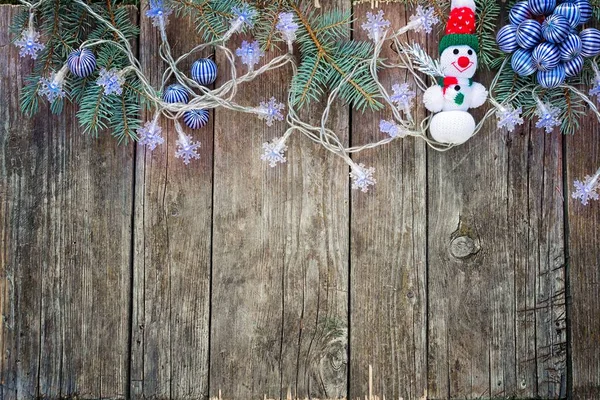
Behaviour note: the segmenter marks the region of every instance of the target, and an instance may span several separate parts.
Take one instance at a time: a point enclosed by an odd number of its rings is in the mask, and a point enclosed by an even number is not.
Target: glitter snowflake
[[[192,159],[199,159],[200,155],[197,153],[197,149],[201,147],[200,142],[196,142],[192,141],[190,137],[181,132],[180,131],[179,138],[176,143],[177,149],[175,155],[176,158],[183,158],[184,164],[188,165]]]
[[[423,31],[429,34],[432,30],[432,27],[440,21],[436,15],[435,17],[435,10],[431,7],[425,8],[420,5],[415,9],[416,13],[412,16],[410,18],[411,23],[415,25],[414,31]]]
[[[388,134],[391,138],[406,137],[406,131],[399,125],[393,121],[382,120],[380,122],[380,131]]]
[[[392,89],[394,94],[390,96],[390,100],[401,110],[407,110],[411,108],[413,100],[417,94],[410,89],[409,83],[404,83],[402,84],[393,84]]]
[[[557,107],[555,107],[541,103],[538,106],[536,113],[539,117],[539,119],[536,123],[536,128],[544,128],[547,134],[548,133],[552,132],[554,128],[561,125],[561,120],[560,122],[559,115],[561,110]]]
[[[590,89],[589,92],[590,96],[596,96],[600,95],[600,75],[597,74],[594,79],[593,85]]]
[[[15,45],[20,47],[20,57],[24,57],[28,55],[33,59],[37,58],[39,52],[45,48],[44,44],[39,42],[40,34],[33,29],[27,29],[22,32],[21,38],[19,40],[15,41]]]
[[[374,41],[375,43],[379,42],[385,31],[390,25],[389,21],[384,19],[384,14],[383,10],[379,10],[376,14],[369,12],[366,13],[367,18],[367,22],[363,23],[362,26],[363,30],[368,31],[368,37]]]
[[[287,42],[292,42],[296,40],[296,32],[299,26],[294,20],[294,14],[290,12],[279,13],[279,19],[276,28],[282,33],[283,39]]]
[[[521,106],[516,109],[509,105],[508,106],[500,108],[496,113],[498,128],[506,128],[509,132],[513,132],[517,124],[518,125],[522,125],[524,121],[521,116],[522,110]]]
[[[168,16],[172,13],[172,9],[168,5],[165,0],[149,0],[149,10],[146,11],[146,16],[153,20],[153,25],[159,27],[163,27],[167,24],[168,20]]]
[[[594,200],[598,200],[600,196],[597,190],[600,190],[600,183],[598,180],[598,173],[594,177],[586,176],[583,182],[578,180],[574,181],[575,190],[572,194],[572,199],[577,199],[581,201],[582,205],[587,205],[590,199]]]
[[[246,25],[251,28],[253,27],[253,19],[257,14],[256,10],[250,7],[247,3],[243,3],[240,7],[232,7],[232,11],[233,17],[230,21],[231,23],[231,32],[239,32],[243,29],[244,25]]]
[[[107,70],[104,68],[102,68],[99,73],[99,77],[96,82],[98,85],[103,87],[105,95],[115,94],[120,95],[122,94],[122,86],[124,82],[124,78],[120,76],[116,69]]]
[[[240,57],[243,63],[247,65],[251,69],[253,69],[255,65],[259,63],[261,58],[264,54],[264,51],[261,50],[258,41],[251,42],[243,41],[241,47],[236,50],[236,55]]]
[[[279,163],[284,163],[287,161],[284,154],[287,150],[287,147],[281,138],[276,138],[269,142],[265,142],[262,146],[264,151],[261,156],[261,160],[268,162],[270,167],[275,167]]]
[[[359,190],[366,193],[369,189],[371,185],[372,187],[376,182],[373,176],[375,169],[372,167],[367,168],[361,163],[353,166],[350,176],[353,181],[352,185],[352,189]]]
[[[40,78],[40,86],[38,92],[41,96],[45,96],[50,103],[52,103],[56,100],[60,98],[64,98],[66,96],[66,92],[63,90],[64,78],[64,74],[58,73],[53,73],[50,79],[44,78]]]
[[[154,121],[151,122],[146,122],[145,126],[137,130],[137,134],[139,138],[139,144],[147,146],[150,151],[154,150],[158,145],[162,145],[164,143],[164,139],[161,135],[162,130],[160,126]]]
[[[283,103],[279,103],[275,97],[273,97],[267,102],[264,101],[260,103],[258,110],[260,119],[265,119],[267,126],[272,126],[274,121],[283,121],[284,117],[281,112],[285,107]]]

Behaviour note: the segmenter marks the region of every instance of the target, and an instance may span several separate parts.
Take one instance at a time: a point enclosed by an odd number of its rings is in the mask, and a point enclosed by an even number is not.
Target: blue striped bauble
[[[563,41],[566,36],[570,31],[570,25],[568,20],[562,15],[552,14],[545,19],[542,25],[542,34],[544,38],[548,41],[552,43],[559,43]]]
[[[203,127],[208,123],[209,119],[209,111],[204,109],[198,109],[194,110],[190,110],[185,112],[183,116],[184,123],[190,128],[196,130],[194,129],[199,129]]]
[[[518,49],[513,53],[511,61],[511,66],[515,73],[521,76],[528,76],[532,74],[536,71],[536,68],[531,55],[530,51],[522,49]]]
[[[569,77],[573,77],[578,76],[581,72],[583,68],[584,62],[584,60],[582,56],[577,56],[571,60],[564,63],[563,63],[565,71],[566,76]]]
[[[593,14],[593,10],[591,5],[590,5],[589,1],[585,0],[576,0],[575,3],[579,10],[580,14],[580,24],[584,24],[590,20]]]
[[[566,78],[565,69],[562,64],[558,64],[554,69],[547,71],[538,71],[537,76],[537,80],[540,86],[547,88],[554,88],[560,85],[564,82]]]
[[[511,53],[516,50],[518,46],[516,38],[516,34],[517,28],[513,25],[506,25],[499,30],[496,39],[498,45],[501,51],[507,53]]]
[[[595,56],[600,54],[600,30],[593,28],[588,28],[581,31],[579,35],[582,45],[581,55],[586,58]]]
[[[568,21],[571,28],[576,28],[580,24],[581,16],[579,8],[576,4],[570,3],[562,3],[557,6],[552,14],[564,16]]]
[[[541,24],[537,21],[533,20],[526,20],[519,25],[517,29],[516,39],[519,46],[524,49],[531,49],[541,41],[542,33],[542,28]]]
[[[189,100],[189,97],[186,89],[182,85],[178,84],[172,84],[166,88],[163,94],[163,100],[168,103],[180,103],[187,104]]]
[[[560,54],[560,59],[564,62],[569,61],[576,57],[580,55],[582,47],[582,43],[579,36],[571,33],[567,36],[563,42],[558,45],[559,50]]]
[[[537,70],[540,71],[546,71],[554,69],[558,65],[560,61],[560,53],[557,47],[553,44],[548,42],[544,42],[535,47],[532,52],[531,55]]]
[[[91,50],[85,48],[83,49],[76,50],[70,53],[67,60],[67,64],[70,72],[79,77],[86,77],[92,74],[96,67],[96,58]]]
[[[199,83],[200,85],[207,86],[215,82],[217,77],[217,66],[215,62],[210,59],[203,58],[205,59],[200,59],[193,63],[191,70],[192,79]]]
[[[552,13],[556,5],[556,0],[528,0],[529,10],[535,15],[546,15]]]
[[[528,2],[527,0],[521,1],[514,4],[509,13],[509,20],[511,24],[517,26],[521,23],[528,19],[530,19],[532,15],[529,9]]]

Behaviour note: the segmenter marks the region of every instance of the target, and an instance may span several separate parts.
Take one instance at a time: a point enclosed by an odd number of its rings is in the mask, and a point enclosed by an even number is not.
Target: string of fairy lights
[[[409,82],[394,83],[389,89],[379,81],[378,72],[381,68],[403,70],[409,73],[417,90],[424,91],[440,76],[439,65],[417,44],[401,43],[400,37],[410,31],[430,33],[439,21],[432,8],[417,6],[414,14],[405,26],[393,31],[382,10],[368,13],[362,27],[374,44],[372,57],[361,62],[367,65],[381,97],[394,117],[380,122],[381,140],[356,146],[346,146],[335,131],[328,127],[328,119],[332,108],[343,87],[354,75],[358,67],[342,79],[329,95],[318,126],[306,123],[299,116],[290,96],[284,103],[273,97],[256,105],[239,105],[235,99],[240,86],[274,70],[290,65],[295,75],[298,71],[293,51],[298,26],[293,13],[285,12],[279,15],[277,30],[287,44],[288,52],[263,64],[264,53],[257,41],[243,41],[240,47],[233,51],[227,47],[227,41],[245,27],[252,27],[256,11],[246,4],[231,10],[232,17],[229,30],[219,39],[199,45],[176,58],[171,50],[165,26],[172,11],[167,2],[153,0],[145,14],[160,32],[159,56],[166,65],[159,88],[153,87],[143,70],[126,36],[83,0],[73,0],[76,4],[85,9],[96,21],[115,33],[112,40],[86,40],[70,56],[61,69],[40,80],[39,95],[51,102],[66,96],[64,83],[69,74],[81,77],[97,68],[93,52],[94,47],[108,42],[120,49],[130,63],[122,71],[101,69],[96,84],[102,87],[105,96],[121,93],[125,75],[133,74],[140,80],[144,98],[152,104],[153,117],[138,130],[139,143],[151,151],[164,144],[159,117],[164,116],[173,123],[178,136],[175,156],[187,164],[200,157],[198,151],[201,144],[185,132],[180,121],[191,127],[203,126],[208,120],[208,110],[219,107],[238,112],[255,115],[269,125],[284,122],[287,127],[282,135],[263,144],[263,152],[260,156],[271,168],[286,162],[287,141],[292,134],[299,133],[343,159],[349,166],[353,189],[368,192],[376,182],[374,169],[356,161],[358,152],[382,146],[409,136],[424,140],[432,148],[441,152],[451,149],[454,145],[437,142],[427,136],[431,115],[418,121],[413,112],[416,93]],[[504,128],[511,132],[524,121],[521,107],[512,107],[511,102],[519,93],[500,103],[492,96],[502,70],[507,67],[505,61],[490,86],[489,108],[476,127],[476,134],[490,118],[496,117],[498,128]],[[212,90],[206,87],[216,79],[216,65],[211,61],[198,60],[197,76],[190,78],[179,67],[183,61],[194,56],[207,47],[222,53],[230,68],[229,80]],[[29,11],[29,23],[15,44],[20,47],[20,55],[35,59],[44,46],[34,24],[36,10],[45,0],[34,3],[20,0]],[[593,175],[574,182],[575,188],[572,196],[585,204],[600,197],[600,169]],[[539,88],[528,89],[538,105],[536,126],[550,132],[560,123],[556,109],[540,100],[538,93]],[[384,44],[390,41],[397,50],[397,61],[382,60],[381,53]],[[569,85],[568,89],[581,96],[600,120],[600,112],[589,96]],[[590,91],[591,96],[600,94],[600,71],[595,67],[596,84]],[[239,76],[235,66],[237,56],[247,70]]]

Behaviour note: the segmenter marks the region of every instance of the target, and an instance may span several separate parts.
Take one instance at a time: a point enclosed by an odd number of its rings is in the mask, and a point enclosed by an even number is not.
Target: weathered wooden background
[[[114,398],[192,399],[218,395],[233,399],[276,397],[290,389],[300,396],[365,396],[368,364],[374,367],[374,393],[395,399],[496,397],[600,399],[600,203],[583,207],[568,197],[572,180],[592,172],[600,163],[600,136],[597,122],[589,117],[574,137],[543,133],[529,122],[512,134],[495,130],[493,123],[465,145],[443,154],[431,151],[422,142],[409,139],[356,156],[377,169],[377,189],[368,194],[350,191],[347,165],[301,137],[291,139],[287,165],[271,169],[259,159],[262,143],[282,134],[282,124],[268,128],[263,122],[221,109],[212,113],[211,124],[196,135],[202,143],[201,160],[186,167],[174,157],[175,135],[170,126],[165,146],[151,153],[133,145],[119,147],[106,133],[95,139],[81,134],[71,108],[56,118],[45,108],[31,121],[19,113],[19,89],[32,64],[19,59],[6,28],[17,8],[0,6],[0,307],[0,395],[1,399]],[[378,122],[385,113],[356,113],[341,105],[332,113],[332,126],[353,145],[380,138]],[[288,68],[246,86],[237,99],[242,104],[256,104],[258,96],[284,98],[291,72]],[[139,53],[146,72],[157,81],[163,67],[157,60],[158,34],[147,18],[142,17]],[[189,20],[168,25],[175,52],[182,52],[199,42]],[[401,5],[383,6],[397,28],[411,15]],[[435,53],[437,44],[429,37],[408,35]],[[351,7],[350,0],[321,1],[324,7]],[[386,72],[382,78],[385,85],[407,78]],[[222,77],[228,76],[226,62],[216,54]],[[366,13],[368,5],[354,7],[358,16]]]

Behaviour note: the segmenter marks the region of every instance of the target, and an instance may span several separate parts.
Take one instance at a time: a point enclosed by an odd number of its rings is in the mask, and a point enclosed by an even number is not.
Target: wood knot
[[[450,251],[453,256],[460,259],[463,259],[475,254],[480,250],[477,245],[473,239],[467,236],[459,236],[452,240],[450,247]]]

